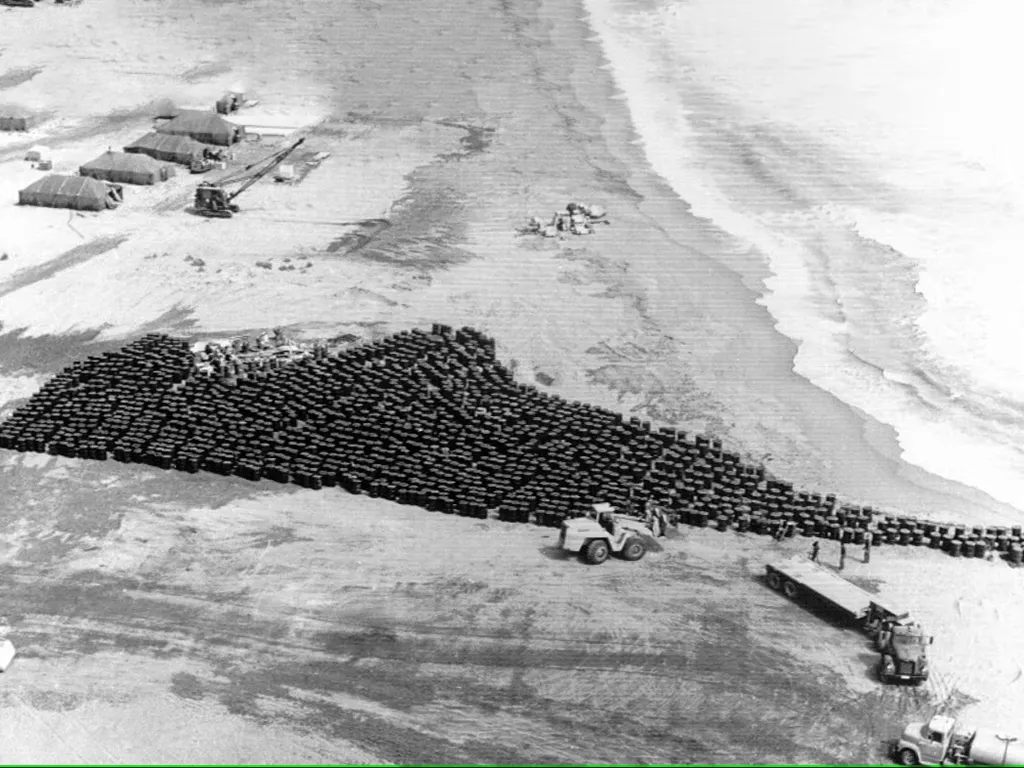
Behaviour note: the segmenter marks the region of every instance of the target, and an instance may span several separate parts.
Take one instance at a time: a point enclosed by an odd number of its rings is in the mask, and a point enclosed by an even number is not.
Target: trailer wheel
[[[918,765],[920,761],[919,760],[916,753],[911,749],[905,748],[898,751],[897,758],[899,764],[906,766],[911,766]]]
[[[783,591],[786,596],[792,599],[796,597],[798,593],[797,585],[793,582],[787,580],[783,586]]]
[[[770,571],[767,576],[768,585],[772,588],[776,590],[780,590],[782,586],[781,578],[778,573],[774,571]]]

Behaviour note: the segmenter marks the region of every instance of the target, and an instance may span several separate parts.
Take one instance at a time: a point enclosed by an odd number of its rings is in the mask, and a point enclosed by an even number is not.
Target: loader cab
[[[615,535],[617,527],[614,517],[615,508],[612,504],[604,503],[600,503],[592,505],[592,515],[606,532],[607,531],[610,537]]]

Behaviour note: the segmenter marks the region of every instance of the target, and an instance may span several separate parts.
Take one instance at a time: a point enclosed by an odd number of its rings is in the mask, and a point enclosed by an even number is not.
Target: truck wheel
[[[781,578],[777,572],[772,571],[767,574],[767,582],[770,587],[776,590],[780,590],[782,585]]]
[[[636,561],[642,558],[646,552],[646,548],[643,541],[637,537],[630,537],[624,544],[621,551],[621,557],[628,561]]]
[[[918,765],[920,762],[916,754],[912,749],[904,748],[898,752],[897,757],[899,764],[906,766],[911,766]]]
[[[590,564],[600,564],[604,562],[608,559],[610,552],[607,542],[601,539],[595,539],[585,546],[584,553],[585,560]]]
[[[792,599],[796,597],[798,593],[798,589],[795,583],[787,580],[783,586],[783,591],[786,596]]]

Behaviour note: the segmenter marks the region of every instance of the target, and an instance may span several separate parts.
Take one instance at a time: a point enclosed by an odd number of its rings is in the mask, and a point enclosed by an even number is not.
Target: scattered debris
[[[359,338],[345,335],[329,339],[316,338],[310,341],[298,341],[286,335],[282,328],[276,328],[271,332],[264,332],[255,339],[245,336],[215,341],[195,343],[192,348],[195,364],[200,374],[228,379],[242,376],[245,370],[275,368],[310,357],[323,358],[351,345]]]
[[[546,224],[537,217],[531,217],[527,225],[518,231],[518,235],[537,234],[547,237],[560,237],[566,234],[579,235],[586,235],[593,234],[593,227],[595,223],[609,224],[604,209],[600,207],[576,202],[569,202],[564,211],[555,212],[550,222]]]
[[[320,166],[323,161],[330,157],[330,152],[306,152],[302,154],[292,164],[280,165],[274,177],[275,181],[280,183],[299,184],[311,171]]]

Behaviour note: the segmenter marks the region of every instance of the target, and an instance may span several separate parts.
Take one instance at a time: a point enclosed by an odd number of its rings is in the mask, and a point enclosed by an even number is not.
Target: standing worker
[[[864,549],[863,562],[866,564],[870,562],[872,539],[872,535],[871,531],[866,531],[864,539]]]
[[[812,545],[811,551],[810,558],[812,562],[817,562],[819,554],[820,546],[819,541],[815,540]]]
[[[843,570],[845,566],[845,562],[847,553],[846,544],[841,542],[840,553],[839,566],[839,570]]]

